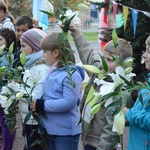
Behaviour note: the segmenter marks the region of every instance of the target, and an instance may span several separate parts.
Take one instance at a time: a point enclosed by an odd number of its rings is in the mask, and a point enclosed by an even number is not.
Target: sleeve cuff
[[[44,111],[44,100],[42,99],[37,99],[36,102],[36,112],[39,113],[43,113]]]

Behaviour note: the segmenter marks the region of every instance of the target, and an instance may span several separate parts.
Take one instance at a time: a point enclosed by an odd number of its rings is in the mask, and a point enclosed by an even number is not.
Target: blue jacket
[[[129,121],[130,125],[129,135],[128,150],[150,150],[150,91],[146,89],[143,89],[139,92],[141,92],[143,101],[143,104],[140,102],[139,97],[137,99],[134,105],[131,109],[127,111],[126,115],[126,119]],[[150,78],[150,73],[149,76]]]
[[[65,67],[58,69],[53,70],[48,76],[45,82],[44,89],[44,93],[42,99],[38,99],[36,103],[36,106],[37,112],[45,111],[43,112],[45,113],[40,115],[40,120],[42,124],[42,125],[46,130],[48,134],[55,135],[65,136],[68,135],[73,135],[80,134],[81,132],[81,124],[77,125],[80,119],[80,116],[78,110],[79,101],[80,101],[82,93],[82,82],[84,79],[84,71],[81,67],[77,66],[73,66],[71,67],[78,69],[73,73],[72,77],[71,77],[75,84],[75,88],[74,89],[70,83],[69,84],[70,80],[68,78],[68,74],[66,71],[66,67]]]

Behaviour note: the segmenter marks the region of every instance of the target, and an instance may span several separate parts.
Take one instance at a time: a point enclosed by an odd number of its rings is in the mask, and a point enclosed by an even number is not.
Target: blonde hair
[[[66,41],[61,41],[62,33],[56,33],[52,32],[54,33],[49,34],[42,39],[41,44],[41,48],[44,50],[48,50],[52,52],[56,49],[58,49],[60,53],[59,52],[58,61],[59,59],[57,66],[59,68],[67,65],[66,60],[65,56],[66,58],[67,56],[67,60],[68,62],[71,61],[73,63],[75,63],[75,57],[72,50],[71,51],[71,47],[70,44],[68,40]],[[67,49],[67,50],[65,49],[64,51],[63,47],[64,45]]]
[[[129,57],[132,57],[133,55],[133,50],[130,44],[125,40],[121,38],[118,38],[118,44],[117,48],[115,48],[112,40],[107,43],[104,48],[104,51],[108,52],[108,53],[121,56],[121,57],[123,60]]]

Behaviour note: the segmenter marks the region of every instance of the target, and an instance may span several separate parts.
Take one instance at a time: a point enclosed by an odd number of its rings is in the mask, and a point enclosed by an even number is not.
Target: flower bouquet
[[[4,51],[5,46],[0,47],[1,54],[0,55],[0,59],[2,59],[6,61],[7,62],[5,66],[1,67],[0,68],[0,83],[1,87],[0,98],[0,104],[1,106],[4,110],[5,123],[6,123],[8,127],[11,132],[15,131],[16,119],[16,114],[18,113],[17,106],[18,99],[23,95],[21,85],[20,87],[21,76],[23,69],[21,66],[14,68],[13,65],[14,61],[14,56],[12,52],[13,50],[13,44],[15,43],[12,43],[7,51]],[[20,59],[22,63],[22,65],[24,64],[25,56],[26,55],[22,53]]]

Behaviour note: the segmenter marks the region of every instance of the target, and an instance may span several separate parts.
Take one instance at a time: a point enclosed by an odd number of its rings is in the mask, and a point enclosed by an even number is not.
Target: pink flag
[[[113,11],[114,21],[116,24],[116,16],[118,5],[116,2],[113,2]]]

